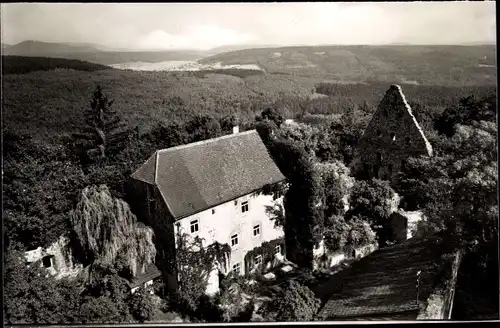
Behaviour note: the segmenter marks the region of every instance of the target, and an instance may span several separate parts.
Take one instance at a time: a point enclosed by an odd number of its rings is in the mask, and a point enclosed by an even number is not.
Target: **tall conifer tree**
[[[111,158],[126,147],[130,134],[130,130],[125,127],[118,113],[112,109],[113,100],[109,100],[107,96],[103,94],[102,88],[98,84],[90,102],[90,106],[85,111],[85,126],[80,133],[75,133],[74,138],[78,140],[77,143],[79,151],[79,155],[84,158],[84,162],[93,161],[97,161]]]

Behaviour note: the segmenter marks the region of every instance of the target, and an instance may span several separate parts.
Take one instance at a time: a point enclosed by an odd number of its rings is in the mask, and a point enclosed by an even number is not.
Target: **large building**
[[[268,211],[282,200],[282,194],[274,188],[286,179],[275,164],[257,132],[253,130],[240,133],[235,129],[233,134],[221,137],[157,151],[132,175],[132,186],[135,193],[135,211],[139,219],[151,226],[155,233],[155,242],[158,253],[157,265],[161,270],[169,288],[176,289],[178,285],[177,267],[175,258],[178,239],[183,233],[193,237],[198,236],[204,240],[205,247],[214,243],[227,244],[231,247],[230,261],[227,271],[231,270],[236,274],[245,274],[255,265],[259,265],[259,258],[251,259],[251,263],[245,263],[247,253],[267,242],[283,239],[284,233],[282,228],[276,225]],[[218,274],[210,274],[207,293],[212,293],[218,290]],[[276,253],[284,254],[284,247],[276,244]],[[220,273],[227,274],[226,269],[219,267]]]
[[[367,127],[360,141],[354,163],[353,168],[357,175],[367,179],[373,178],[377,178],[385,180],[391,180],[396,173],[400,171],[405,162],[409,157],[428,156],[432,156],[433,152],[431,145],[425,136],[404,96],[400,86],[396,85],[391,85],[382,100]]]

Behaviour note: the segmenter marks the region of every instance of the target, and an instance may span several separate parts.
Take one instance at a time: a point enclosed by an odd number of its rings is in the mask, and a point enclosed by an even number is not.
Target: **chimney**
[[[237,125],[235,126],[233,126],[233,134],[235,134],[239,133],[239,126]]]

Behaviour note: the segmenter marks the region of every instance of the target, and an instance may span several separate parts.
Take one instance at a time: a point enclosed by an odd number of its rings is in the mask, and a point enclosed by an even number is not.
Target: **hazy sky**
[[[419,44],[454,44],[472,42],[495,42],[496,25],[495,2],[479,2],[347,3],[222,3],[106,4],[93,3],[81,4],[1,4],[2,42],[12,44],[27,40],[34,40],[50,42],[91,42],[113,47],[157,49],[193,48],[204,49],[227,44],[282,45],[414,43]]]

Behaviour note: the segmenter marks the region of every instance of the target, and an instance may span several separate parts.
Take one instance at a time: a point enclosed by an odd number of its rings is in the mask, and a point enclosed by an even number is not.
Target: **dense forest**
[[[6,56],[2,56],[2,74],[23,74],[35,71],[47,71],[57,69],[69,69],[81,71],[88,71],[90,72],[107,69],[111,68],[104,65],[96,64],[84,61],[59,58],[41,57]]]
[[[385,230],[389,213],[383,202],[396,192],[402,196],[402,207],[407,210],[421,209],[430,219],[429,232],[440,234],[450,249],[463,248],[466,254],[460,273],[456,305],[458,316],[469,319],[478,317],[471,300],[479,298],[486,304],[486,316],[498,317],[498,241],[496,88],[489,86],[458,87],[401,85],[435,152],[435,157],[410,159],[394,185],[378,180],[364,181],[349,171],[357,144],[388,85],[382,82],[338,84],[310,77],[246,72],[139,72],[108,70],[94,72],[61,69],[3,76],[3,126],[5,259],[5,319],[7,323],[132,322],[153,320],[170,311],[182,313],[193,321],[245,321],[239,313],[222,313],[217,304],[235,302],[225,288],[215,301],[196,295],[165,295],[161,286],[155,286],[156,299],[141,291],[132,295],[127,294],[125,278],[133,268],[127,261],[136,248],[145,261],[154,257],[151,233],[131,211],[128,178],[155,150],[229,134],[235,124],[242,130],[257,129],[277,164],[291,184],[284,201],[286,220],[282,220],[286,234],[291,256],[300,266],[309,267],[311,260],[310,248],[322,238],[333,250],[354,247],[378,238],[381,245],[391,242]],[[92,263],[94,279],[56,280],[18,261],[24,251],[52,244],[60,235],[70,235],[81,250],[83,263]],[[319,306],[308,289],[290,282],[280,302],[269,306],[278,308],[278,318],[285,320],[311,320],[314,310],[298,311],[306,305],[286,302],[301,294],[312,309]],[[120,235],[114,235],[108,222],[100,229],[95,228],[101,217],[94,213],[107,213],[106,219],[120,226]],[[351,207],[347,212],[338,204],[349,191]],[[284,118],[295,118],[299,123],[295,125],[284,124]],[[139,244],[128,243],[125,237],[133,235]],[[94,242],[100,233],[107,237],[100,243]],[[94,115],[98,111],[105,113],[104,118]],[[326,206],[313,206],[319,200]],[[326,97],[309,97],[320,93]]]
[[[476,46],[414,46],[395,45],[375,46],[354,45],[352,46],[304,46],[257,49],[248,49],[224,53],[201,59],[201,63],[214,63],[219,62],[224,65],[239,64],[257,64],[269,73],[282,73],[335,80],[341,83],[349,81],[371,82],[376,81],[388,83],[408,84],[451,85],[455,86],[485,84],[496,85],[496,57],[494,45]]]
[[[157,122],[164,121],[184,122],[199,114],[206,114],[218,119],[233,114],[243,121],[250,120],[264,108],[271,107],[276,108],[287,118],[297,118],[306,114],[340,114],[358,107],[364,107],[373,112],[387,87],[386,83],[364,83],[338,84],[325,82],[321,79],[297,76],[256,74],[246,71],[202,72],[139,72],[115,70],[98,71],[94,73],[60,69],[49,73],[41,71],[3,77],[3,92],[4,123],[7,129],[26,131],[40,138],[50,138],[74,131],[82,121],[82,109],[86,106],[88,96],[99,83],[116,102],[115,107],[121,114],[125,123],[132,128],[138,126],[141,132],[148,132]],[[403,85],[408,102],[428,105],[429,111],[438,112],[455,103],[464,95],[473,94],[479,97],[495,92],[495,86],[448,87]],[[316,93],[329,95],[327,97],[309,97],[316,85]]]

